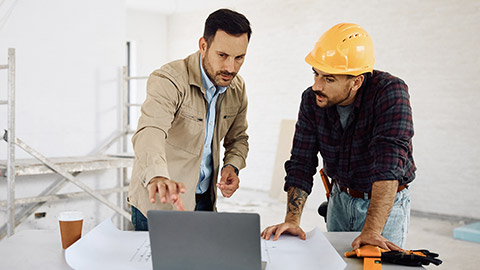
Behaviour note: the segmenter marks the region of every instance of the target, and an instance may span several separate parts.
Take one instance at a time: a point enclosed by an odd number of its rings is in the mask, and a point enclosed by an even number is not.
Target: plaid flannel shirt
[[[373,182],[384,180],[398,180],[400,186],[414,181],[416,169],[412,155],[413,120],[409,99],[408,88],[404,81],[386,72],[374,70],[372,74],[368,74],[363,85],[359,90],[353,104],[354,108],[347,121],[346,128],[342,128],[336,107],[321,108],[316,105],[316,97],[311,87],[303,92],[290,159],[285,164],[286,174],[284,190],[291,186],[299,188],[310,194],[313,184],[313,176],[317,171],[319,151],[323,160],[323,167],[328,176],[335,180],[340,186],[349,188],[364,192],[370,192]]]

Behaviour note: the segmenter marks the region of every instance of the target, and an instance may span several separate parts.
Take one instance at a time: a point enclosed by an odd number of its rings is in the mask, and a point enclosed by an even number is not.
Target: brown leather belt
[[[340,189],[341,191],[346,193],[355,198],[360,198],[364,199],[365,197],[365,192],[363,192],[351,189],[346,187],[342,187],[338,185],[337,185]],[[399,192],[408,187],[408,184],[404,184],[404,185],[398,187],[397,192]],[[372,198],[371,197],[371,192],[368,192],[368,199]]]

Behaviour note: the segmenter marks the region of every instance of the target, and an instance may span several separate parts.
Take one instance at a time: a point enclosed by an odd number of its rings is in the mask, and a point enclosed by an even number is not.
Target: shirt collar
[[[212,90],[215,94],[215,90],[218,90],[218,93],[221,94],[225,92],[227,90],[228,86],[224,87],[220,86],[216,87],[215,86],[211,81],[207,75],[203,67],[202,62],[201,55],[200,58],[200,66],[202,81],[204,87],[207,91]]]

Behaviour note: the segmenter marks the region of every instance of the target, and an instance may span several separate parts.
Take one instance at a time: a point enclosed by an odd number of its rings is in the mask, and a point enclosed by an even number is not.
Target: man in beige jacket
[[[248,150],[248,142],[246,113],[247,109],[247,98],[243,79],[237,74],[244,61],[251,33],[250,23],[242,14],[226,9],[221,9],[210,14],[206,21],[204,33],[199,42],[199,51],[182,60],[174,61],[163,66],[151,74],[147,83],[147,97],[142,106],[142,111],[137,130],[132,139],[135,155],[135,161],[127,201],[132,207],[132,221],[135,230],[148,230],[146,215],[148,210],[181,210],[214,211],[218,187],[224,197],[231,197],[239,186],[238,170],[244,168]],[[220,144],[222,140],[225,151],[221,170],[219,156]],[[221,177],[217,184],[219,169]]]

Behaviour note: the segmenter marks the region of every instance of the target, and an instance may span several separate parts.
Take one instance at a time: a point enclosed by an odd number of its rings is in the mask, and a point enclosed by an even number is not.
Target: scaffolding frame
[[[15,48],[8,48],[8,65],[0,65],[0,69],[8,69],[7,94],[7,101],[1,101],[0,104],[7,104],[7,117],[8,119],[6,135],[2,138],[7,141],[7,203],[7,233],[9,237],[14,234],[14,198],[15,176],[15,147],[13,138],[15,137]]]
[[[125,220],[130,218],[130,214],[126,204],[125,196],[128,186],[127,168],[133,166],[134,155],[127,153],[128,143],[127,136],[134,133],[130,127],[129,115],[131,107],[140,106],[140,104],[130,104],[130,93],[129,80],[144,79],[149,77],[130,77],[128,73],[128,67],[122,67],[120,90],[120,102],[121,106],[120,121],[121,131],[116,134],[103,145],[86,157],[55,158],[49,159],[15,136],[15,49],[8,48],[8,65],[0,65],[0,69],[8,69],[8,93],[7,100],[0,100],[0,105],[8,105],[8,126],[3,138],[7,143],[7,161],[0,161],[0,178],[7,178],[7,201],[0,201],[0,209],[7,211],[7,223],[0,228],[0,239],[6,235],[9,237],[13,235],[16,227],[39,208],[47,201],[50,201],[90,196],[109,207],[120,215],[120,227],[125,229]],[[15,199],[15,186],[16,176],[46,174],[54,173],[62,176],[35,197]],[[108,169],[117,168],[118,187],[100,190],[95,190],[82,183],[77,177],[81,172]],[[61,194],[55,194],[70,181],[84,191]],[[15,146],[19,147],[36,159],[15,160]],[[114,155],[103,154],[120,139],[120,154]],[[117,193],[118,206],[106,199],[103,194]],[[15,214],[16,205],[25,205]]]

